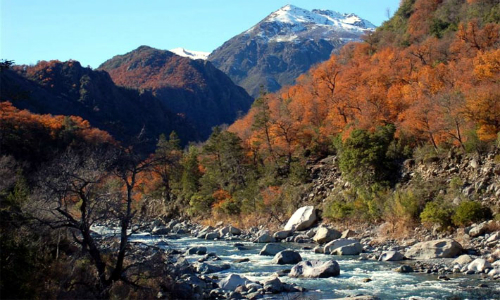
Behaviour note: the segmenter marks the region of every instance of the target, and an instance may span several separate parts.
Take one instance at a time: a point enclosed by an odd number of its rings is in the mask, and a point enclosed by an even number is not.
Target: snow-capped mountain
[[[210,54],[210,52],[195,51],[187,50],[183,48],[179,47],[180,48],[177,48],[169,50],[169,51],[174,53],[180,56],[185,57],[196,60],[197,59],[207,60],[207,59]]]
[[[374,30],[375,26],[367,20],[362,19],[354,14],[342,14],[334,11],[317,9],[310,11],[291,5],[287,5],[271,14],[255,26],[245,32],[248,34],[254,34],[264,38],[267,38],[271,41],[289,41],[302,38],[311,38],[315,39],[322,38],[328,40],[334,39],[344,35],[352,34],[356,37],[368,31]]]
[[[262,85],[269,91],[277,91],[281,86],[293,84],[297,77],[308,70],[311,66],[328,59],[334,50],[351,41],[360,41],[362,35],[374,30],[375,26],[370,22],[354,14],[346,14],[328,10],[315,9],[311,11],[291,5],[286,5],[268,16],[249,29],[229,40],[209,55],[208,59],[220,69],[230,76],[235,83],[243,87],[253,96],[257,96]]]

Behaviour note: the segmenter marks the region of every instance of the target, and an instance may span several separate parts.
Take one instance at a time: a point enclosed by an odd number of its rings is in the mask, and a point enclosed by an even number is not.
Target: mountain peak
[[[311,11],[288,4],[275,11],[245,33],[254,35],[269,39],[269,41],[275,41],[279,42],[286,41],[290,41],[307,36],[307,38],[320,39],[337,39],[339,35],[352,34],[356,39],[366,31],[372,31],[376,28],[371,22],[367,21],[352,13],[341,13],[329,10],[314,9]]]

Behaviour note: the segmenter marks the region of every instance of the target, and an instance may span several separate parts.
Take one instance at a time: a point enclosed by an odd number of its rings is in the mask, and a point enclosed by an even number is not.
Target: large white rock
[[[411,259],[422,259],[445,258],[453,258],[462,253],[462,247],[459,243],[452,239],[442,239],[438,240],[428,241],[424,242],[420,242],[414,245],[408,250],[406,251],[405,256]]]
[[[354,244],[358,248],[360,253],[361,253],[363,249],[361,244],[360,244],[358,240],[354,239],[336,239],[326,244],[323,249],[323,253],[327,254],[331,254],[332,253],[337,249],[341,247]]]
[[[221,289],[234,291],[239,285],[243,286],[247,284],[252,282],[252,281],[246,278],[236,274],[231,274],[225,278],[221,280],[220,280],[218,284]]]
[[[363,250],[362,245],[358,242],[355,243],[339,247],[332,251],[331,254],[338,255],[359,255],[362,251]]]
[[[300,277],[307,278],[326,278],[340,275],[340,269],[339,265],[336,261],[332,260],[328,261],[315,261],[304,261],[300,262],[293,267],[290,272],[288,276],[296,278]]]
[[[378,260],[381,261],[399,261],[404,260],[404,255],[397,251],[383,251]]]
[[[454,260],[453,263],[454,264],[460,264],[458,265],[463,266],[467,265],[473,261],[473,259],[470,255],[464,254],[465,255],[461,255]]]
[[[337,239],[341,237],[341,233],[339,231],[325,227],[319,227],[317,231],[313,238],[313,240],[317,243],[322,244],[327,243],[333,240]]]
[[[481,258],[477,258],[468,265],[467,269],[468,271],[472,271],[480,273],[485,271],[487,269],[491,269],[493,268],[491,264],[486,260]]]
[[[288,230],[296,230],[298,231],[305,230],[312,226],[317,219],[316,214],[315,208],[312,206],[305,206],[298,209],[291,217],[283,229]]]

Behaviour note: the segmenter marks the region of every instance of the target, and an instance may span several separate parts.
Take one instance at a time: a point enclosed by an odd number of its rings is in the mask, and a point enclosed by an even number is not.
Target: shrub
[[[479,203],[474,201],[463,201],[457,208],[452,218],[453,223],[458,226],[466,226],[471,224],[475,222],[481,221],[488,218],[491,218],[491,213],[490,209],[483,206]]]
[[[330,219],[337,221],[344,221],[350,218],[353,214],[355,210],[353,203],[348,203],[341,200],[333,200],[326,204],[324,210],[323,216]]]
[[[437,224],[441,225],[443,228],[451,225],[451,219],[453,212],[451,208],[437,201],[432,201],[427,203],[424,209],[420,215],[420,220],[421,218],[422,223],[427,224],[433,224],[431,225]]]

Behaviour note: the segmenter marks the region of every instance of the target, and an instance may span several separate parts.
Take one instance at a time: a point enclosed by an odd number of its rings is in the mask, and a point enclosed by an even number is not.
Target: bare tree
[[[31,202],[25,209],[33,218],[54,229],[61,228],[68,228],[74,240],[82,246],[83,253],[90,256],[91,260],[97,271],[98,291],[98,297],[106,298],[109,294],[109,289],[114,282],[121,281],[134,285],[125,275],[129,268],[123,264],[127,253],[128,238],[135,213],[132,207],[134,190],[136,186],[138,174],[144,171],[149,167],[149,163],[144,161],[129,148],[119,153],[115,151],[87,151],[78,153],[74,151],[68,151],[43,169],[38,176],[38,185]],[[93,225],[110,221],[119,224],[119,244],[118,249],[113,249],[112,257],[104,259],[101,241],[92,231]]]

